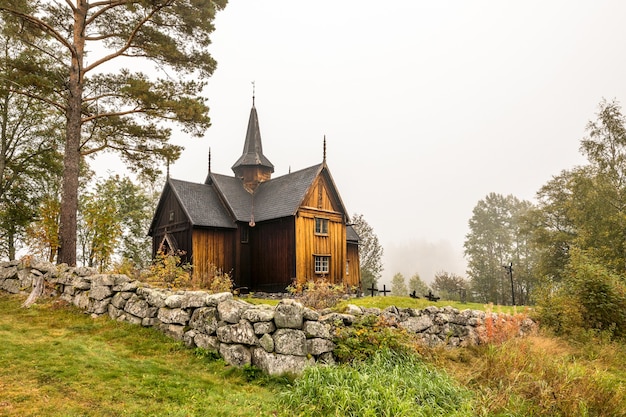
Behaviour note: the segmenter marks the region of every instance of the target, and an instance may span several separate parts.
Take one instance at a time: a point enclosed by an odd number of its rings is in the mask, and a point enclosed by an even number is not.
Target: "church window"
[[[316,255],[315,258],[315,273],[318,274],[325,274],[329,273],[329,270],[330,256],[320,256]]]
[[[328,228],[329,220],[325,218],[321,218],[317,217],[315,219],[315,234],[320,235],[327,235],[328,233]]]

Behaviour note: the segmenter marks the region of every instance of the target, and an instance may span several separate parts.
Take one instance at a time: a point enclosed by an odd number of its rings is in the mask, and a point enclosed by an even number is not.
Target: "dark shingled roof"
[[[219,174],[210,173],[210,180],[219,191],[237,221],[251,221],[252,209],[254,205],[254,221],[262,221],[295,215],[307,192],[324,165],[319,164],[308,168],[266,181],[260,184],[253,194],[248,193],[243,187],[240,179]]]
[[[262,166],[268,168],[274,173],[274,166],[264,155],[262,149],[262,144],[256,108],[253,106],[251,110],[242,156],[238,159],[232,167],[234,171],[241,166]]]
[[[227,210],[221,202],[219,197],[214,187],[210,185],[194,183],[169,178],[168,183],[193,225],[198,226],[205,226],[225,228],[236,228],[235,224]]]
[[[359,241],[359,236],[355,230],[352,226],[347,226],[346,229],[346,240],[350,242],[353,242],[358,243]]]

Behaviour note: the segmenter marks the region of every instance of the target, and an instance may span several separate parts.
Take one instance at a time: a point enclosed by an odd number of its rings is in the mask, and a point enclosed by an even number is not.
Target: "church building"
[[[326,163],[326,145],[324,141],[323,162],[273,179],[274,166],[263,153],[258,117],[253,100],[242,154],[232,166],[233,175],[224,175],[211,172],[209,159],[209,172],[203,184],[167,178],[149,230],[152,241],[153,258],[158,252],[183,252],[182,260],[191,264],[194,278],[209,277],[214,267],[230,274],[237,287],[245,287],[252,291],[281,292],[295,281],[301,283],[323,279],[334,284],[342,284],[352,287],[360,287],[360,271],[358,247],[359,237],[351,226],[348,214]]]

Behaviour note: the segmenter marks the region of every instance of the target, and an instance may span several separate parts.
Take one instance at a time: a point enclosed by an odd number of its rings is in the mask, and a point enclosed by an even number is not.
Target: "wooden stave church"
[[[214,266],[231,275],[236,287],[244,287],[252,291],[279,292],[295,282],[302,283],[323,279],[334,284],[342,284],[350,288],[360,288],[359,237],[350,224],[349,216],[327,165],[325,143],[322,163],[275,178],[270,178],[275,168],[263,153],[257,112],[253,101],[242,155],[231,168],[236,176],[227,176],[211,172],[209,154],[209,171],[204,183],[193,183],[168,177],[159,201],[148,233],[152,238],[152,258],[160,251],[182,251],[182,261],[191,263],[194,277],[209,277]]]

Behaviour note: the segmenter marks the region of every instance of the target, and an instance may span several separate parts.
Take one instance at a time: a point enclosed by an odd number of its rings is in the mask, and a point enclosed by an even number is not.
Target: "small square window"
[[[329,265],[330,257],[328,256],[315,256],[315,273],[318,274],[328,274],[329,272]]]
[[[328,226],[329,220],[324,218],[315,218],[315,234],[319,234],[326,235],[328,234]]]
[[[173,222],[175,217],[175,215],[174,211],[170,211],[169,214],[169,222]]]

